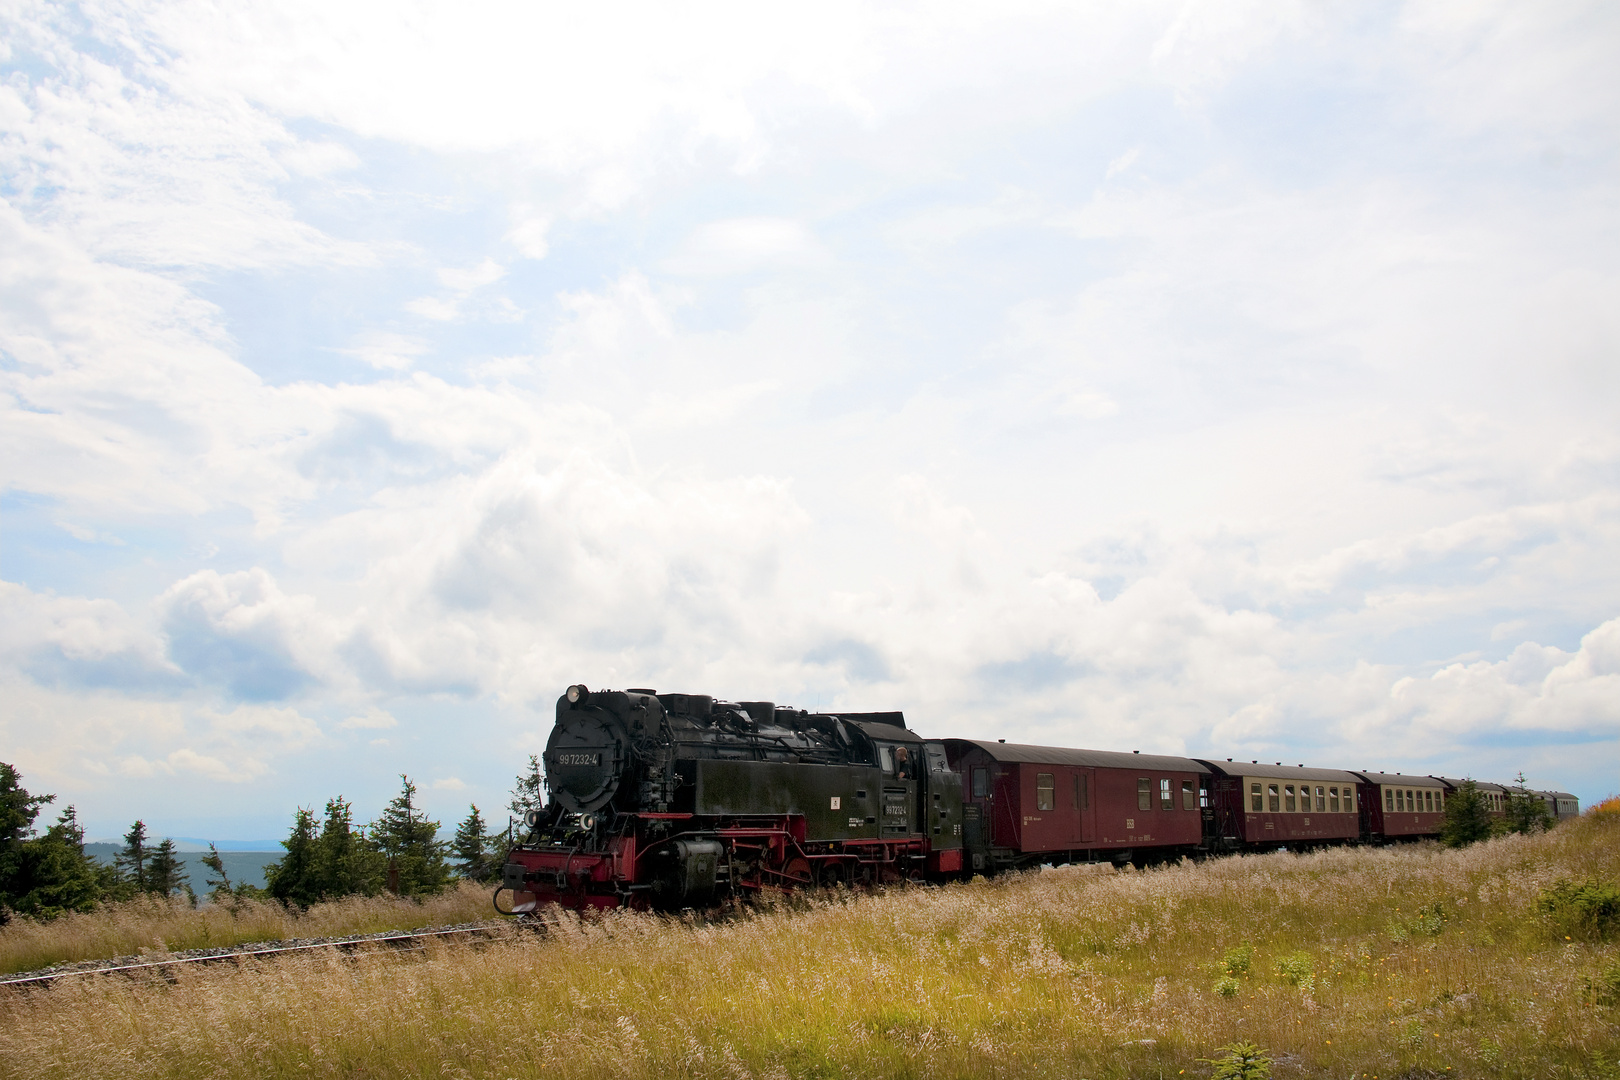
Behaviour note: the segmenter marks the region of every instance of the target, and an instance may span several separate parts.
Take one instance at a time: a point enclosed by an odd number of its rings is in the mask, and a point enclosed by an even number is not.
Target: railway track
[[[272,957],[330,949],[350,954],[366,947],[385,947],[399,952],[424,949],[428,941],[456,938],[489,938],[508,931],[512,923],[495,923],[435,928],[293,942],[270,942],[220,950],[192,951],[163,958],[124,963],[115,961],[97,965],[35,971],[0,978],[0,987],[46,986],[61,980],[89,976],[118,974],[131,975],[193,965]]]

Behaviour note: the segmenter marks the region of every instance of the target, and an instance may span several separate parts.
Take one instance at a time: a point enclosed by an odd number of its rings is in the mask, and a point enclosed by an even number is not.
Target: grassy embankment
[[[193,908],[182,896],[164,900],[152,897],[104,905],[90,914],[72,914],[43,923],[21,917],[0,928],[0,975],[78,961],[226,946],[285,939],[337,936],[498,919],[491,905],[491,888],[464,884],[459,889],[419,902],[388,897],[354,897],[314,906],[303,913],[274,902],[239,900]]]
[[[30,1076],[887,1077],[1204,1077],[1219,1046],[1249,1039],[1272,1052],[1274,1077],[1620,1077],[1620,1003],[1602,1004],[1605,974],[1620,965],[1620,945],[1538,915],[1538,898],[1559,880],[1620,882],[1620,804],[1541,836],[1504,838],[1456,852],[1431,846],[1231,859],[1141,873],[1074,868],[945,888],[895,890],[881,896],[812,898],[712,924],[632,915],[557,920],[550,934],[352,959],[321,955],[178,973],[174,983],[93,977],[46,991],[0,993],[0,1076]]]

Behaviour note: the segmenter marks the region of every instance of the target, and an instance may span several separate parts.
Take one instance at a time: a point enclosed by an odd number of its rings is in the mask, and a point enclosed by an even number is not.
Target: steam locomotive
[[[503,868],[496,910],[524,915],[549,902],[576,909],[619,907],[675,911],[761,890],[951,878],[1046,863],[1105,860],[1139,865],[1188,855],[1413,838],[1438,834],[1446,797],[1462,782],[1438,778],[1032,746],[963,739],[925,740],[908,729],[901,712],[807,712],[764,701],[735,702],[642,689],[595,691],[575,684],[557,701],[555,722],[543,758],[551,801],[527,815]],[[1539,793],[1557,818],[1578,814],[1578,801],[1566,792]]]

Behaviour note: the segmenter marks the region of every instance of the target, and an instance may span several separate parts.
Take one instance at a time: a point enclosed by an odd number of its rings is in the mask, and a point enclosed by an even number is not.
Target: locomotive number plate
[[[558,767],[577,766],[596,766],[601,764],[601,754],[564,753],[555,755],[553,760]]]

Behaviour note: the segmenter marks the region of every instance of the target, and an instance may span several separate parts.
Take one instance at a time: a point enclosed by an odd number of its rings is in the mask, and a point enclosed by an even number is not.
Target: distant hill
[[[210,841],[206,839],[183,837],[167,837],[174,842],[176,850],[182,852],[207,852],[212,841],[220,852],[232,851],[249,852],[269,852],[284,853],[279,840],[224,840]],[[86,842],[86,849],[98,845],[109,845],[121,849],[124,841],[120,838],[99,838]],[[165,838],[158,835],[150,841],[154,845]]]
[[[265,887],[264,868],[278,861],[286,852],[277,844],[271,845],[275,850],[245,850],[233,847],[228,848],[225,842],[217,844],[224,867],[233,884],[245,882],[258,887]],[[176,847],[181,854],[181,861],[193,889],[200,894],[206,891],[206,881],[211,872],[201,861],[208,851],[206,842],[199,844],[189,839],[183,843],[175,837]],[[99,862],[108,865],[113,864],[116,853],[122,849],[122,843],[96,842],[84,844],[85,851]]]

